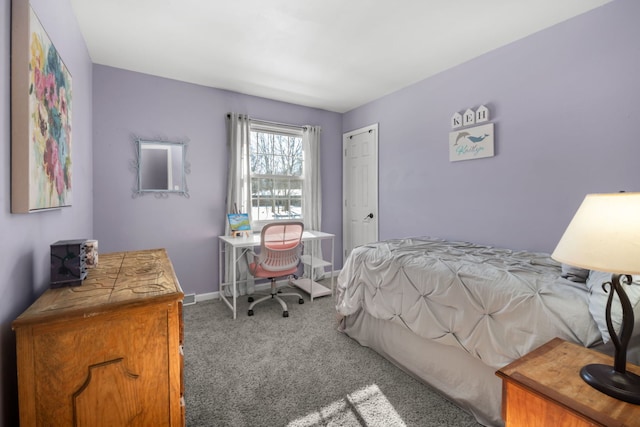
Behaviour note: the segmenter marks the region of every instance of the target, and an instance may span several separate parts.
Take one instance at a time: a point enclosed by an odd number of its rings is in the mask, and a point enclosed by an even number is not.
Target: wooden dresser
[[[13,322],[17,343],[18,389],[21,427],[36,426],[75,426],[79,427],[120,426],[185,426],[182,343],[183,339],[182,302],[183,294],[165,249],[140,251],[100,254],[99,265],[91,270],[81,286],[49,289]]]
[[[580,377],[580,369],[585,365],[595,363],[613,366],[612,357],[557,338],[497,371],[497,375],[503,379],[503,395],[502,412],[506,427],[514,426],[525,427],[551,426],[556,427],[611,426],[640,426],[640,405],[631,404],[608,396],[593,388]],[[640,375],[640,367],[628,363],[627,370]]]

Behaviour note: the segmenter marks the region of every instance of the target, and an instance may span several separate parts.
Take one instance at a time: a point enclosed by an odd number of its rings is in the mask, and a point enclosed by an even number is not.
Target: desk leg
[[[219,263],[218,267],[219,271],[219,291],[220,299],[223,299],[223,259],[224,259],[223,255],[223,251],[224,243],[220,240],[218,240],[219,246]]]
[[[333,297],[334,293],[334,237],[332,237],[331,240],[331,289],[331,294]]]
[[[313,302],[314,298],[313,295],[314,273],[313,261],[315,255],[314,251],[315,241],[312,241],[311,243],[310,241],[311,251],[310,265],[309,272],[309,286],[310,298],[310,302]]]
[[[236,248],[232,248],[233,253],[232,257],[233,261],[232,278],[232,283],[233,305],[233,309],[232,307],[233,315],[233,319],[236,320],[237,308],[236,302],[237,298],[237,279],[236,275],[237,267],[236,263],[237,261],[237,253]]]
[[[234,320],[237,316],[237,300],[238,296],[237,283],[237,263],[238,259],[237,254],[237,248],[220,240],[219,243],[219,297],[232,311]],[[231,283],[223,283],[223,266],[225,258],[230,256],[226,254],[231,251],[230,257],[232,262],[231,267],[232,268],[231,275]],[[224,294],[225,286],[232,286],[231,294],[232,293],[231,299]],[[226,265],[224,265],[225,269],[226,271]]]

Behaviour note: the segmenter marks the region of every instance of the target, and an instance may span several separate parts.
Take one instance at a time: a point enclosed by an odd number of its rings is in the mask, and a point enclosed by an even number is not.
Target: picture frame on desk
[[[232,237],[240,237],[244,236],[249,237],[251,233],[251,226],[250,219],[248,213],[231,213],[227,215]]]

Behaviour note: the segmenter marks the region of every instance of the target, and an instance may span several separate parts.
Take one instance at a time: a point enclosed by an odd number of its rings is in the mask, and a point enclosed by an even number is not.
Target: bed
[[[608,273],[581,271],[560,265],[547,254],[503,249],[469,243],[421,237],[383,241],[355,248],[345,262],[337,281],[336,308],[340,318],[340,330],[363,345],[370,347],[407,372],[428,384],[452,401],[473,414],[480,424],[501,427],[501,382],[494,372],[555,337],[611,353],[604,317],[606,294],[601,283],[611,277]],[[640,316],[640,285],[629,293],[638,320]],[[629,361],[637,362],[637,339],[635,335]],[[621,324],[619,308],[614,306],[612,317],[615,326]],[[634,333],[640,330],[637,324]]]

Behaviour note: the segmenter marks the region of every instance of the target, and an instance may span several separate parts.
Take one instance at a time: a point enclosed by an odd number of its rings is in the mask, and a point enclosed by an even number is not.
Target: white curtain
[[[249,163],[250,119],[246,114],[228,113],[227,118],[227,143],[229,155],[226,206],[226,213],[232,213],[236,211],[251,214],[250,187],[249,175],[250,167]],[[253,294],[255,285],[254,279],[248,272],[247,258],[242,255],[243,251],[238,248],[237,266],[232,265],[231,253],[225,252],[225,283],[231,283],[232,268],[237,268],[238,295]],[[225,234],[230,236],[231,232],[226,216],[225,219]],[[232,296],[232,291],[229,286],[224,289],[220,289],[220,293],[224,291],[227,296]]]
[[[305,126],[303,129],[303,148],[305,157],[304,172],[304,186],[303,213],[305,229],[312,230],[321,230],[322,195],[320,165],[320,138],[321,130],[320,126]],[[312,254],[318,258],[323,258],[322,255],[321,241],[305,242],[305,253]],[[305,266],[305,274],[315,280],[321,278],[324,274],[324,268],[314,268],[315,272],[310,272],[307,266]]]

